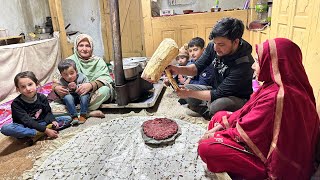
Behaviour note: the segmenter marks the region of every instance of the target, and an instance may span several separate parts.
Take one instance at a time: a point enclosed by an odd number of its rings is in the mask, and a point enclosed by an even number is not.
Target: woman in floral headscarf
[[[213,172],[228,172],[230,176],[238,178],[251,179],[295,179],[299,180],[310,179],[313,171],[313,161],[315,154],[315,147],[319,134],[319,118],[316,111],[315,100],[312,89],[302,63],[302,56],[300,48],[294,43],[287,39],[281,38],[271,40],[267,41],[262,44],[257,46],[258,60],[253,66],[259,81],[264,81],[263,85],[254,93],[249,101],[239,110],[233,113],[222,111],[217,113],[210,122],[208,130],[199,142],[198,152],[202,159],[207,165],[208,169]]]
[[[85,94],[91,91],[91,98],[89,108],[92,112],[89,113],[90,116],[104,117],[104,114],[100,111],[92,111],[99,108],[102,103],[109,100],[109,101],[113,100],[114,96],[114,91],[112,87],[113,80],[110,76],[108,68],[105,62],[102,58],[92,55],[93,49],[93,43],[92,39],[89,35],[81,34],[76,37],[74,44],[74,54],[66,59],[72,59],[76,64],[77,70],[87,76],[90,82],[83,84],[77,88],[76,92],[80,94]],[[60,85],[55,84],[53,88],[56,93],[60,96],[65,96],[69,91]]]

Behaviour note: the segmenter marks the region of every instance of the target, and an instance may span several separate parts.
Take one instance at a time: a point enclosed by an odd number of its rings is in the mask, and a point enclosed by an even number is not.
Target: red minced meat
[[[145,121],[142,126],[143,127],[143,131],[145,135],[156,140],[163,140],[171,137],[175,134],[176,134],[178,130],[178,126],[176,122],[172,120],[165,118],[155,118],[157,119]]]

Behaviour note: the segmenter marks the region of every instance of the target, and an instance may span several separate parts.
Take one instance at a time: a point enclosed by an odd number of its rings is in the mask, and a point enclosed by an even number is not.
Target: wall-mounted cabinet
[[[256,44],[260,44],[264,42],[265,41],[270,38],[270,31],[271,31],[270,27],[268,27],[262,31],[251,31],[250,34],[250,42],[253,48],[253,50],[252,54],[254,55],[256,54],[255,47]]]

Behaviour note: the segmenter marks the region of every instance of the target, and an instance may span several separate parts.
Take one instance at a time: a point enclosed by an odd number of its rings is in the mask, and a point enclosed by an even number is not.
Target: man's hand
[[[57,138],[58,136],[58,132],[54,130],[47,128],[46,129],[44,133],[49,137],[52,138]]]
[[[187,89],[183,86],[179,86],[181,87],[176,91],[178,96],[182,99],[186,99],[190,97],[190,94],[192,90]]]
[[[174,65],[169,65],[166,69],[170,71],[172,75],[175,75],[180,74],[179,71],[179,67]]]
[[[55,128],[55,129],[59,128],[59,123],[57,121],[53,121],[52,123]]]

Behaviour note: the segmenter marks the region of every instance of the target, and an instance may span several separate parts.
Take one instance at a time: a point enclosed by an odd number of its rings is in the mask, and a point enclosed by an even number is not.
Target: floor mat
[[[213,179],[218,179],[215,174],[207,172],[203,163],[197,155],[197,143],[199,139],[204,133],[205,129],[197,125],[180,120],[174,119],[178,124],[182,130],[182,134],[176,139],[173,145],[157,147],[151,147],[145,144],[142,138],[141,129],[141,124],[145,121],[156,117],[130,117],[115,119],[89,128],[76,135],[65,144],[51,154],[35,172],[34,179],[142,179]]]

